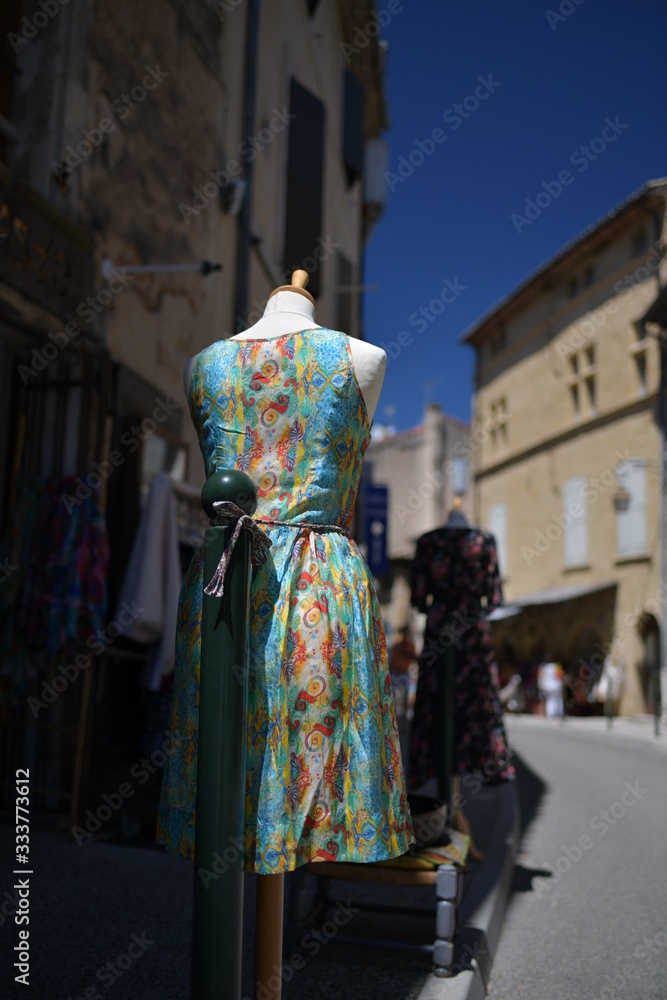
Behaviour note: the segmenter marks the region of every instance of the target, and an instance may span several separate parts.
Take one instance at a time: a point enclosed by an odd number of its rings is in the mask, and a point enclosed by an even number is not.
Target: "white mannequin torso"
[[[263,316],[255,325],[230,339],[236,340],[271,339],[302,330],[320,328],[314,317],[314,307],[310,299],[296,291],[279,291],[269,299]],[[386,354],[382,349],[353,338],[348,339],[355,374],[365,401],[368,418],[372,421],[379,399],[386,367]],[[195,360],[194,356],[186,364],[184,370],[184,386],[186,399],[188,395],[190,379]]]

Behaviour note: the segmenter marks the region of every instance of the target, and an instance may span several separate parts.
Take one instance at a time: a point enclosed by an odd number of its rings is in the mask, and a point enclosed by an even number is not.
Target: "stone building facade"
[[[512,606],[496,624],[500,661],[533,666],[545,654],[559,658],[574,679],[574,689],[582,703],[607,654],[616,656],[625,667],[620,711],[634,713],[653,709],[655,673],[658,667],[660,454],[658,418],[660,371],[658,342],[642,319],[665,278],[665,181],[654,181],[565,248],[466,334],[463,340],[476,350],[474,425],[474,516],[498,536],[506,602]]]
[[[396,629],[410,622],[419,633],[420,617],[410,606],[410,572],[418,538],[423,534],[440,526],[445,522],[457,496],[461,502],[461,509],[470,517],[472,513],[470,479],[471,450],[468,424],[444,413],[438,404],[429,404],[422,424],[408,430],[373,439],[365,453],[364,476],[374,485],[387,487],[387,553],[389,564],[388,573],[377,581],[383,616],[390,638]]]
[[[1,520],[6,524],[15,476],[22,471],[41,476],[76,475],[85,489],[102,487],[110,541],[109,608],[113,608],[150,478],[161,469],[186,483],[181,494],[196,511],[204,471],[182,388],[184,362],[210,343],[244,329],[258,319],[273,288],[288,282],[295,266],[308,270],[319,323],[360,337],[363,245],[383,210],[384,132],[389,127],[384,90],[384,46],[378,37],[375,0],[206,0],[140,0],[130,6],[103,0],[37,4],[11,0],[0,10],[0,409]],[[109,686],[138,672],[130,660],[95,673]]]

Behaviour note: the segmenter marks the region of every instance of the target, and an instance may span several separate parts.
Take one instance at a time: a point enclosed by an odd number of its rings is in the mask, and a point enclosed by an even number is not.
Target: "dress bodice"
[[[352,363],[347,337],[342,333],[321,327],[266,340],[225,340],[216,342],[196,357],[189,386],[189,404],[208,475],[222,468],[237,468],[248,474],[258,487],[259,500],[255,517],[292,522],[304,521],[350,527],[363,457],[370,439],[370,424]]]

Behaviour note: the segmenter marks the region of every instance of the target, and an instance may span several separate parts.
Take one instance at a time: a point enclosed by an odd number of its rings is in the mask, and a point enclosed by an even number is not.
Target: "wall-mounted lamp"
[[[627,510],[629,506],[631,498],[629,491],[623,486],[619,484],[613,495],[613,502],[616,512],[623,512]]]

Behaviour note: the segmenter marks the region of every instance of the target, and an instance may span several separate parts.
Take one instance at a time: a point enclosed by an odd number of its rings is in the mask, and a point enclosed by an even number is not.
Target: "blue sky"
[[[389,44],[386,85],[390,120],[389,180],[385,212],[367,247],[364,282],[380,288],[365,294],[364,335],[369,342],[393,348],[375,420],[405,428],[420,423],[425,403],[437,400],[446,412],[469,420],[473,378],[473,350],[458,344],[462,333],[569,241],[650,180],[667,174],[667,130],[664,126],[664,41],[667,36],[667,6],[656,0],[635,0],[631,5],[615,0],[562,0],[554,4],[444,3],[437,0],[405,0],[381,33]],[[566,170],[572,179],[530,225],[511,218],[525,213],[526,199],[534,196]],[[429,306],[444,290],[446,302]],[[379,0],[378,10],[387,10],[387,0]]]

